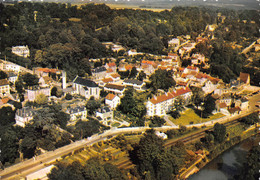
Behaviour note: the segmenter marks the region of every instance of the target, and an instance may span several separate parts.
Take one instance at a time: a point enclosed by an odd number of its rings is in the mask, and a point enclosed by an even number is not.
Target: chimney
[[[62,74],[62,88],[65,89],[66,89],[67,85],[66,84],[66,73],[63,69]]]

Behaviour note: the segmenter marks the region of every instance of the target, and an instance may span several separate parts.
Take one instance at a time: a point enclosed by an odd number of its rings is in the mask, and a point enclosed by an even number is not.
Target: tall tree
[[[159,69],[157,70],[156,70],[154,74],[151,75],[149,79],[151,82],[151,86],[154,90],[161,89],[165,90],[166,92],[170,87],[174,87],[176,83],[172,76],[172,72],[170,71],[168,71]]]

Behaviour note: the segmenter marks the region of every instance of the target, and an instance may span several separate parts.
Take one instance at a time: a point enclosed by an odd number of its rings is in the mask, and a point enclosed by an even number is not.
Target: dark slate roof
[[[112,112],[111,111],[111,109],[109,107],[105,106],[106,107],[102,107],[97,110],[97,112],[102,113]]]
[[[79,106],[77,106],[73,108],[67,108],[67,112],[70,114],[78,113],[79,112],[86,111],[85,106],[80,106],[82,107]]]
[[[98,86],[94,81],[82,78],[77,76],[74,80],[73,83],[83,85],[87,87],[98,87]]]
[[[144,84],[142,83],[144,82],[134,79],[128,79],[123,81],[126,83],[135,84],[140,85]]]
[[[103,66],[100,67],[98,67],[92,70],[93,73],[98,73],[103,72],[108,70]]]

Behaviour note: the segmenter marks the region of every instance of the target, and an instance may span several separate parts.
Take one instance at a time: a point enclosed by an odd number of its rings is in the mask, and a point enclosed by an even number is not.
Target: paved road
[[[120,134],[133,133],[137,133],[146,131],[150,127],[136,127],[132,128],[114,128],[110,130],[106,131],[102,134],[98,134],[94,135],[87,139],[80,140],[55,150],[56,151],[50,151],[45,153],[38,156],[34,159],[33,158],[12,166],[7,168],[0,172],[0,179],[21,179],[18,177],[24,177],[29,174],[43,168],[45,163],[46,164],[54,162],[63,156],[68,154],[76,150],[78,150],[91,145],[97,142],[107,139],[107,137],[116,135]],[[205,124],[211,127],[214,123],[218,122],[222,123],[243,117],[255,111],[260,110],[255,107],[256,102],[260,100],[260,94],[250,97],[249,102],[250,106],[249,111],[243,112],[241,114],[230,117],[226,117],[216,120],[212,123],[205,123],[198,125],[201,126]],[[163,127],[154,128],[155,130],[162,131],[173,129],[178,129],[178,126],[165,126]],[[196,125],[191,125],[194,126]]]

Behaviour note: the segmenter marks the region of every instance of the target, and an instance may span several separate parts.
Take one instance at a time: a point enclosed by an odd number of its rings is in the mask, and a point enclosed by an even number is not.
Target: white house
[[[96,83],[94,81],[90,80],[77,76],[73,81],[73,88],[75,89],[75,93],[80,95],[83,96],[88,99],[92,96],[94,96],[94,98],[99,99],[100,95],[100,89]]]
[[[103,107],[99,108],[96,112],[96,117],[100,120],[102,124],[106,125],[110,125],[110,124],[113,119],[113,112],[110,108],[105,106],[106,107]]]
[[[30,52],[28,46],[14,46],[16,47],[12,47],[12,53],[16,54],[16,55],[26,58],[30,56]]]
[[[107,104],[111,109],[115,109],[119,104],[120,102],[120,98],[116,95],[109,93],[105,98],[105,104]]]
[[[107,74],[107,70],[106,67],[102,66],[100,67],[98,67],[92,70],[92,75],[94,79],[101,79],[105,78]]]
[[[108,83],[108,84],[105,85],[104,88],[105,91],[113,93],[118,95],[119,96],[123,96],[123,94],[125,90],[125,86],[113,84]]]
[[[5,94],[10,94],[10,90],[9,81],[5,79],[1,79],[0,82],[0,96],[7,95]]]
[[[179,46],[180,44],[180,39],[176,38],[174,38],[169,41],[168,42],[168,47],[170,48],[174,48]]]
[[[142,90],[145,85],[146,84],[142,81],[141,81],[134,79],[127,79],[123,81],[123,85],[127,86],[131,86],[135,89],[138,90]]]
[[[18,79],[18,75],[17,74],[12,72],[8,72],[8,81],[13,83],[14,85],[16,81]]]
[[[29,107],[25,107],[21,109],[17,109],[15,116],[15,118],[16,124],[23,127],[32,120],[35,113],[34,113],[33,109],[32,109]]]
[[[77,107],[72,108],[74,107],[68,107],[66,111],[66,113],[70,115],[70,123],[75,123],[77,120],[82,119],[80,120],[85,120],[87,117],[87,110],[85,106],[75,106]]]
[[[183,88],[181,88],[164,94],[159,96],[154,96],[153,98],[149,99],[147,103],[146,104],[147,112],[147,116],[153,116],[157,115],[158,116],[162,116],[166,115],[167,112],[170,111],[171,108],[173,103],[174,103],[175,98],[179,96],[183,97],[184,100],[188,103],[190,99],[192,94],[191,90],[187,87]]]

